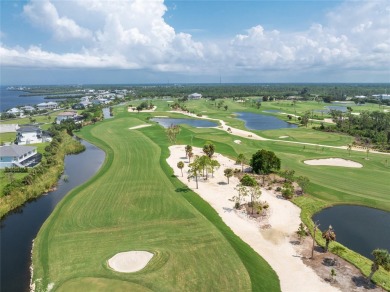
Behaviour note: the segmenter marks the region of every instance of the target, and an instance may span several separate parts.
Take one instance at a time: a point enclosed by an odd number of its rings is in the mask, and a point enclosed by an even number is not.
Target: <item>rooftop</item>
[[[36,150],[37,147],[29,146],[11,145],[7,146],[4,146],[0,147],[0,157],[21,156],[31,151]]]

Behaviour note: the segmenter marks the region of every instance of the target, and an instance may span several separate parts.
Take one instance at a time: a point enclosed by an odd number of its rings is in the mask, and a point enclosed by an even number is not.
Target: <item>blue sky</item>
[[[82,1],[30,0],[26,1],[1,1],[0,53],[1,75],[1,84],[76,84],[99,83],[142,83],[219,82],[220,75],[223,82],[390,82],[390,5],[388,0],[346,1],[204,1],[122,0],[107,1],[87,0]]]

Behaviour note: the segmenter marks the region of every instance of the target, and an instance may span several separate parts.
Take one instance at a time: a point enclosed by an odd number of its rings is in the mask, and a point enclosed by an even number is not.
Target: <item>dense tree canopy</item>
[[[268,174],[272,172],[272,171],[276,171],[280,169],[281,163],[280,159],[276,156],[274,152],[262,149],[262,150],[257,151],[252,157],[250,161],[250,165],[252,168],[253,172],[257,173],[258,174]]]

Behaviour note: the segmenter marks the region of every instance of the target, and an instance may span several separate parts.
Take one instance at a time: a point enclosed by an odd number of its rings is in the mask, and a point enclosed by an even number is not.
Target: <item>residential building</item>
[[[43,138],[42,131],[39,127],[33,126],[21,126],[20,128],[15,131],[17,132],[16,137],[15,144],[22,145],[28,144],[41,143],[43,142]]]
[[[6,113],[13,114],[19,114],[21,111],[17,108],[13,108],[9,109]]]
[[[198,99],[202,98],[202,94],[196,93],[191,93],[193,94],[188,95],[188,99]]]
[[[34,166],[40,162],[42,155],[36,152],[37,147],[30,146],[11,145],[5,146],[0,147],[0,168],[11,167],[30,167]]]
[[[65,112],[59,113],[56,119],[56,123],[59,124],[63,121],[68,120],[74,120],[74,119],[77,115],[77,113],[76,112],[72,112],[68,111],[69,112]]]
[[[40,110],[54,109],[58,108],[58,103],[56,102],[44,102],[46,103],[41,103],[37,105],[39,111]]]

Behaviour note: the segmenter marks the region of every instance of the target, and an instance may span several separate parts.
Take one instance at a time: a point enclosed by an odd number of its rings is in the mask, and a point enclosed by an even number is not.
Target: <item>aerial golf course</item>
[[[152,113],[128,113],[126,105],[114,108],[114,118],[83,128],[77,135],[106,151],[106,159],[103,166],[91,180],[70,192],[56,208],[40,230],[33,247],[33,281],[37,291],[45,290],[49,287],[59,291],[280,291],[279,279],[268,263],[227,227],[212,207],[178,180],[167,163],[169,141],[162,126],[148,120],[152,117],[160,115],[183,118],[183,115],[165,112],[168,108],[166,101],[156,101],[157,111]],[[297,205],[303,207],[302,218],[310,228],[309,219],[313,213],[333,204],[349,204],[362,205],[390,211],[390,168],[386,162],[390,155],[369,153],[354,151],[350,154],[344,149],[314,146],[275,140],[280,136],[286,135],[291,142],[315,143],[332,146],[343,146],[352,140],[349,136],[319,132],[309,129],[289,129],[252,132],[275,141],[260,141],[240,137],[241,144],[234,143],[237,137],[219,129],[182,126],[176,143],[201,147],[207,141],[211,141],[216,147],[217,152],[234,159],[242,152],[249,158],[258,149],[273,150],[281,160],[283,169],[294,169],[297,175],[307,176],[310,180],[308,195],[294,199]],[[131,250],[150,251],[154,256],[145,269],[135,273],[120,273],[113,270],[107,265],[107,260],[117,253]],[[233,112],[246,109],[242,106],[231,102],[228,111],[213,109],[203,100],[189,105],[198,112],[207,111],[207,116],[223,120],[233,127],[244,129],[243,123],[234,118]],[[349,169],[333,167],[311,167],[304,164],[303,160],[338,157],[358,162],[364,166],[358,169]],[[358,259],[365,273],[369,272],[369,260]],[[376,275],[376,280],[386,279],[389,274],[380,270]],[[153,126],[133,130],[129,128],[147,123]]]

